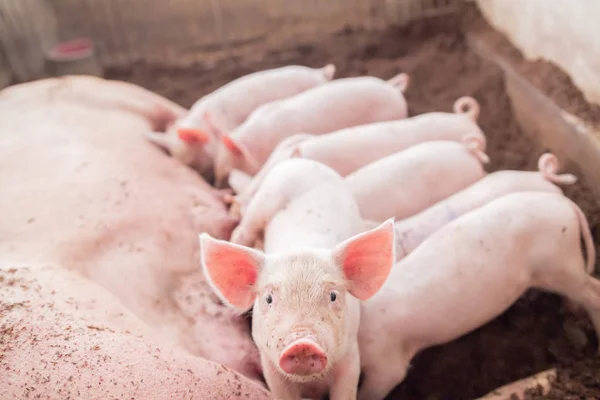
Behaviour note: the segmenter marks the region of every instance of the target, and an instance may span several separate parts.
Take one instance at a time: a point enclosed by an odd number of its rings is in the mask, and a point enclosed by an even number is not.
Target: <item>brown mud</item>
[[[464,35],[465,30],[476,31],[493,43],[495,49],[509,59],[516,69],[567,111],[595,124],[600,122],[600,107],[588,104],[568,76],[555,66],[544,62],[527,62],[504,37],[491,29],[471,6],[456,16],[425,19],[403,27],[391,27],[382,32],[346,28],[329,36],[297,39],[294,43],[270,41],[268,45],[253,44],[246,57],[238,57],[232,62],[225,62],[212,69],[199,64],[184,68],[152,65],[142,63],[108,71],[109,78],[132,81],[189,107],[196,99],[233,79],[253,71],[290,64],[301,64],[315,67],[335,62],[338,78],[367,74],[387,79],[402,71],[411,75],[411,85],[406,94],[411,115],[434,111],[451,111],[453,102],[464,94],[475,97],[481,104],[479,123],[488,138],[488,153],[492,160],[489,171],[502,169],[535,170],[538,158],[545,150],[522,132],[514,118],[511,102],[505,90],[501,72],[468,49]],[[480,329],[448,344],[425,350],[415,358],[407,377],[389,399],[473,399],[505,384],[552,367],[558,367],[558,379],[548,397],[529,393],[527,399],[585,399],[600,398],[600,358],[595,355],[596,339],[587,315],[574,316],[565,310],[558,296],[531,290],[505,313]],[[565,190],[567,195],[576,201],[587,215],[597,246],[600,241],[600,201],[589,194],[589,182],[581,181]]]

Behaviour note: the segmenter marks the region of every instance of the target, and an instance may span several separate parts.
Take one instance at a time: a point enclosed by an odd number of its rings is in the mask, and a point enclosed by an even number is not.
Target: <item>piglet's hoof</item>
[[[215,195],[218,199],[223,201],[227,204],[231,204],[233,201],[233,193],[232,189],[226,188],[224,189],[219,189],[215,191]]]
[[[233,197],[229,211],[229,215],[234,218],[237,218],[241,219],[241,207],[239,203]]]

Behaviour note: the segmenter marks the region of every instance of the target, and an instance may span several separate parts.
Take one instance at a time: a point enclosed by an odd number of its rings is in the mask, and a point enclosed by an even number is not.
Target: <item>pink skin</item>
[[[402,120],[381,122],[351,127],[316,137],[308,135],[296,135],[280,143],[266,163],[252,180],[249,186],[240,191],[235,190],[238,194],[232,201],[243,211],[250,199],[256,192],[268,170],[278,163],[293,156],[315,160],[327,165],[344,177],[377,160],[423,142],[439,140],[450,140],[459,141],[466,135],[476,135],[485,144],[485,137],[476,123],[479,111],[479,105],[475,99],[468,97],[462,97],[455,102],[454,107],[455,113],[429,113]]]
[[[358,400],[382,399],[404,379],[409,362],[416,353],[425,348],[451,341],[481,326],[504,312],[529,288],[537,288],[557,293],[582,305],[589,313],[598,334],[600,330],[600,281],[590,276],[594,268],[595,253],[594,246],[585,216],[573,202],[560,194],[539,192],[520,192],[503,196],[453,221],[436,232],[411,254],[395,266],[384,286],[373,298],[362,305],[359,341],[364,381],[359,391]],[[580,243],[581,236],[584,240],[585,261],[582,253]]]
[[[0,91],[0,99],[4,107],[26,107],[28,102],[44,103],[42,97],[47,95],[51,98],[55,96],[68,103],[97,109],[107,113],[123,112],[144,119],[150,129],[163,130],[172,125],[173,121],[184,116],[187,110],[150,91],[133,84],[125,82],[107,80],[89,76],[67,76],[59,78],[39,80],[11,86]]]
[[[578,178],[569,174],[557,175],[558,161],[552,153],[546,153],[541,156],[538,163],[539,172],[527,171],[499,171],[488,175],[475,183],[442,201],[411,217],[396,222],[397,256],[399,260],[414,251],[425,239],[445,225],[457,218],[492,201],[509,193],[525,191],[537,191],[562,194],[562,190],[554,184],[574,184]],[[377,222],[370,223],[375,226]]]
[[[172,343],[164,342],[115,297],[102,287],[59,266],[32,265],[28,266],[21,265],[17,268],[0,267],[0,328],[2,332],[0,367],[1,372],[0,391],[4,399],[42,398],[47,399],[132,399],[160,400],[168,398],[223,399],[235,398],[237,393],[246,398],[257,399],[272,399],[270,395],[262,386],[223,366],[175,348]]]
[[[278,144],[287,137],[299,133],[318,135],[357,125],[406,118],[407,108],[403,93],[408,84],[408,75],[400,74],[386,82],[374,77],[364,77],[339,79],[287,99],[269,104],[259,108],[241,125],[235,131],[222,135],[222,140],[225,145],[218,153],[215,165],[216,184],[223,184],[232,169],[237,169],[252,175],[257,173]]]
[[[252,178],[248,175],[238,170],[233,170],[230,174],[228,183],[232,190],[236,192],[240,191],[249,184]]]
[[[348,231],[356,233],[363,228],[359,210],[344,180],[327,166],[310,160],[292,159],[281,163],[278,168],[272,170],[251,202],[246,213],[231,235],[231,242],[246,246],[253,246],[265,233],[264,250],[268,253],[289,250],[290,245],[298,248],[320,244],[324,239],[332,236],[335,232],[332,227],[343,232]],[[329,243],[331,247],[348,236],[340,235]],[[337,205],[331,204],[334,198],[340,199]],[[298,212],[290,212],[291,207],[298,207]],[[336,206],[338,212],[329,212]],[[322,230],[316,234],[316,226]],[[296,229],[287,229],[292,225]],[[289,212],[281,214],[284,209]],[[345,219],[338,216],[345,215]],[[306,242],[312,240],[316,242]]]
[[[255,72],[232,81],[198,100],[184,117],[179,118],[166,132],[148,132],[147,137],[150,141],[163,148],[185,165],[189,165],[206,177],[211,177],[214,159],[216,155],[221,132],[231,132],[245,121],[254,110],[265,104],[293,96],[332,80],[335,72],[335,65],[329,64],[321,68],[312,68],[295,65]],[[182,137],[177,134],[180,129],[195,130],[195,137]]]
[[[238,218],[245,214],[246,208],[251,199],[256,193],[259,187],[274,166],[278,165],[283,161],[291,159],[295,150],[295,145],[316,136],[305,134],[297,134],[283,140],[275,149],[257,175],[250,178],[249,182],[245,185],[236,185],[235,176],[241,173],[239,170],[233,170],[230,175],[230,185],[236,193],[242,192],[242,194],[228,198],[226,202],[232,203],[229,211],[230,215]],[[236,190],[236,186],[241,190]],[[235,186],[231,186],[232,182]]]
[[[483,143],[479,137],[467,135],[462,142],[448,141],[435,141],[422,143],[403,151],[381,159],[360,169],[346,177],[365,219],[375,221],[382,221],[391,217],[402,219],[415,214],[477,181],[486,175],[481,163],[490,162],[483,150]]]
[[[209,186],[193,171],[171,158],[165,157],[143,139],[143,131],[163,128],[180,115],[181,108],[154,94],[136,86],[87,77],[70,77],[34,82],[0,92],[0,185],[2,189],[0,200],[0,267],[54,265],[70,270],[100,285],[113,295],[155,333],[157,341],[181,348],[192,355],[217,362],[257,380],[262,377],[258,350],[251,340],[246,321],[218,302],[197,266],[198,252],[197,232],[207,232],[217,238],[229,237],[236,221],[229,220],[221,194]],[[64,295],[85,296],[72,285]],[[105,310],[99,305],[90,312],[101,316]],[[128,342],[124,338],[114,351]],[[111,372],[98,367],[97,372]],[[33,319],[25,323],[33,327]]]
[[[360,301],[370,298],[383,284],[395,259],[393,220],[389,220],[372,230],[364,232],[358,208],[342,178],[327,167],[307,160],[289,160],[270,173],[255,199],[268,199],[259,210],[252,204],[246,217],[263,226],[250,228],[247,232],[259,232],[266,229],[265,244],[266,253],[243,246],[213,239],[205,234],[201,235],[201,256],[204,273],[215,291],[225,303],[242,312],[253,306],[252,334],[260,352],[263,370],[269,387],[277,399],[318,398],[329,391],[331,400],[351,399],[356,397],[360,366],[356,338],[360,313]],[[255,242],[251,235],[237,235],[237,241]]]

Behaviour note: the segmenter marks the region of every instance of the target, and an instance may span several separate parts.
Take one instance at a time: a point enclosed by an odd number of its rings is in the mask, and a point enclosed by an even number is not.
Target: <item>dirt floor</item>
[[[476,30],[492,41],[498,51],[508,57],[516,68],[565,109],[593,123],[600,123],[600,107],[590,106],[565,74],[555,67],[543,62],[529,63],[500,35],[489,28],[472,7],[453,17],[446,16],[419,21],[404,27],[391,27],[382,32],[370,32],[346,28],[328,37],[308,38],[266,46],[253,43],[244,56],[210,70],[201,65],[179,68],[142,64],[108,71],[109,78],[132,81],[187,106],[203,95],[231,80],[252,71],[289,64],[320,66],[333,62],[338,66],[338,78],[365,74],[388,78],[401,71],[408,72],[412,78],[407,97],[411,115],[434,111],[451,111],[452,104],[460,96],[471,95],[481,103],[480,125],[488,137],[488,153],[493,161],[488,171],[503,169],[535,169],[538,157],[545,150],[522,133],[513,116],[510,100],[505,91],[501,73],[469,51],[463,36],[465,29]],[[531,291],[501,316],[478,330],[451,343],[426,350],[417,356],[406,379],[389,398],[394,399],[473,399],[514,380],[525,377],[553,366],[558,367],[558,379],[548,398],[531,392],[528,399],[587,399],[600,398],[600,358],[595,355],[596,339],[586,315],[576,316],[565,311],[558,296]],[[587,181],[565,190],[582,208],[588,217],[597,245],[600,241],[600,202],[589,194]]]

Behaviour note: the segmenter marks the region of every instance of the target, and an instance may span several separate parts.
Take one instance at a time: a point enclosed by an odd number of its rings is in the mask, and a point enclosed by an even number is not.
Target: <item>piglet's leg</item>
[[[334,373],[334,380],[330,389],[330,400],[334,400],[355,399],[357,394],[357,388],[359,379],[360,371],[359,351],[356,345],[349,353],[345,360],[342,360]]]
[[[402,373],[401,376],[392,371],[384,370],[379,371],[372,369],[370,375],[365,376],[364,380],[356,398],[359,400],[379,400],[383,399],[404,379],[405,373]],[[391,369],[396,370],[396,367],[390,365]]]
[[[264,375],[269,389],[276,399],[281,400],[301,400],[301,398],[298,385],[288,381],[267,361],[263,359],[262,366],[263,364]]]
[[[310,160],[295,158],[284,161],[270,171],[255,195],[250,202],[240,224],[233,234],[231,240],[234,243],[246,246],[251,246],[275,215],[284,208],[291,199],[310,190],[314,190],[317,185],[333,182],[343,182],[342,178],[330,168],[320,163]]]
[[[284,193],[275,185],[263,186],[251,201],[245,214],[237,228],[233,232],[230,241],[236,244],[252,247],[259,238],[268,223],[285,205],[288,200]]]
[[[537,276],[536,286],[549,291],[554,292],[566,297],[572,302],[583,305],[589,316],[594,326],[597,336],[600,341],[600,281],[592,276],[588,275],[583,267],[583,263],[580,257],[573,257],[574,262],[566,262],[562,264],[560,270],[552,271],[544,271]]]
[[[379,400],[383,399],[399,384],[404,380],[410,360],[416,349],[411,346],[408,349],[405,342],[400,346],[388,340],[380,343],[373,349],[367,349],[367,352],[375,351],[364,358],[364,374],[361,385],[358,391],[357,400]],[[381,332],[382,337],[388,336],[389,332]],[[361,351],[365,351],[365,347],[361,346]]]
[[[586,289],[584,293],[584,299],[583,303],[584,307],[587,311],[594,327],[597,337],[600,343],[600,281],[593,277],[589,276]],[[600,347],[597,352],[600,353]]]
[[[247,205],[250,200],[257,192],[268,174],[276,165],[285,160],[291,158],[296,145],[313,136],[306,134],[297,134],[283,141],[278,145],[260,171],[255,175],[251,181],[237,197],[236,199],[242,206]]]
[[[252,180],[251,176],[237,169],[233,169],[229,176],[229,185],[235,193],[240,193],[249,185]]]

